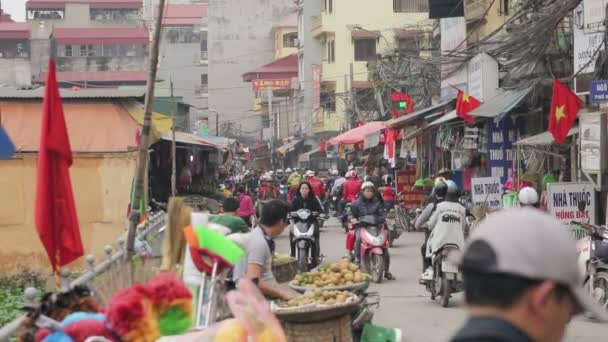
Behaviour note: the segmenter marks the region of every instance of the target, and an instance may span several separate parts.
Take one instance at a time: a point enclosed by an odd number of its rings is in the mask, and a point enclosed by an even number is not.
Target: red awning
[[[65,4],[70,3],[88,3],[90,8],[97,9],[139,9],[143,7],[143,0],[30,0],[26,2],[26,9],[65,9]]]
[[[3,22],[5,23],[0,23],[0,39],[30,39],[30,28],[29,24],[25,23],[7,22]]]
[[[192,4],[190,5],[168,5],[163,14],[163,25],[172,26],[199,25],[201,24],[201,19],[208,16],[208,4]],[[158,17],[158,8],[156,6],[154,16]]]
[[[386,128],[385,122],[379,121],[375,121],[373,122],[369,122],[364,125],[350,130],[329,140],[328,143],[333,145],[348,144],[354,144],[362,142],[368,134],[376,132]]]
[[[373,31],[356,29],[351,31],[352,37],[354,39],[368,39],[377,38],[381,37],[381,32],[379,31]]]
[[[117,81],[126,82],[147,82],[147,71],[97,71],[95,72],[57,72],[57,78],[59,82],[119,82]],[[36,80],[44,82],[46,79],[46,73],[41,73],[40,77]]]
[[[149,41],[149,36],[148,31],[144,28],[57,28],[52,31],[52,36],[55,41],[61,44],[106,44],[110,45],[133,44],[147,44]]]
[[[261,66],[243,75],[243,79],[246,83],[256,79],[289,79],[298,76],[298,59],[297,54],[292,54],[292,55],[282,58],[276,60],[271,63]]]

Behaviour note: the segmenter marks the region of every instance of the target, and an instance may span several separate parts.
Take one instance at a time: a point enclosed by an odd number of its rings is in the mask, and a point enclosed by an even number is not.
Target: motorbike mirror
[[[587,202],[584,200],[582,200],[578,202],[578,210],[582,212],[584,212],[586,209]]]

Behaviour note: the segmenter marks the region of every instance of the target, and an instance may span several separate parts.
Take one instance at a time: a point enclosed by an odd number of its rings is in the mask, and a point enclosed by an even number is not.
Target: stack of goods
[[[369,281],[369,275],[360,271],[358,265],[347,261],[342,261],[340,262],[322,266],[316,271],[309,272],[298,274],[291,283],[291,286],[307,288],[335,288],[345,286],[349,286],[358,285]]]
[[[352,293],[347,291],[331,291],[315,290],[299,297],[285,302],[279,302],[275,304],[273,302],[273,312],[279,312],[294,309],[299,309],[305,307],[318,307],[338,305],[343,305],[355,301],[358,297]]]

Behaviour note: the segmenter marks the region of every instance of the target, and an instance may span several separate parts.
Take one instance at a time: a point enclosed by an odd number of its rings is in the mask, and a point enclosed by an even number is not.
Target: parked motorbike
[[[320,256],[317,254],[315,258],[315,251],[317,247],[317,242],[314,235],[315,225],[320,214],[306,209],[301,209],[291,213],[290,216],[292,224],[292,234],[290,234],[291,244],[295,250],[291,252],[296,258],[299,272],[306,272],[315,267],[319,260]]]
[[[603,227],[579,221],[571,221],[571,223],[587,230],[588,236],[578,241],[577,246],[579,253],[578,263],[581,274],[584,274],[584,285],[588,290],[591,296],[601,305],[608,310],[608,230]],[[584,212],[586,207],[586,202],[582,201],[579,205],[579,210]]]
[[[376,283],[380,283],[383,279],[388,266],[389,256],[389,246],[388,231],[384,222],[379,222],[376,216],[367,215],[360,217],[357,224],[360,228],[361,243],[360,252],[360,261],[363,270],[372,276],[372,280]]]
[[[454,293],[463,291],[463,283],[461,275],[456,264],[451,261],[450,254],[459,252],[459,247],[454,244],[446,244],[433,255],[433,280],[423,282],[430,295],[431,300],[435,300],[438,296],[441,297],[441,303],[443,307],[447,307],[452,294]]]

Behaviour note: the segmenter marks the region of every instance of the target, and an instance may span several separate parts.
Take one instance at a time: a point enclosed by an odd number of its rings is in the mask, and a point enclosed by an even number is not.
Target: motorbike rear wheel
[[[368,271],[370,274],[374,283],[381,283],[383,279],[385,270],[385,260],[384,255],[376,254],[371,254],[368,259],[368,265],[369,263]]]
[[[442,299],[441,301],[442,307],[448,307],[450,298],[451,296],[451,281],[445,277],[443,277],[442,280],[442,284],[441,295]]]
[[[600,271],[595,275],[593,285],[593,289],[591,293],[593,297],[598,303],[600,305],[606,309],[608,309],[608,273]],[[589,281],[586,282],[589,283]]]
[[[298,270],[300,273],[309,271],[308,270],[308,252],[307,248],[301,246],[298,250],[298,261],[297,266],[298,264]]]

